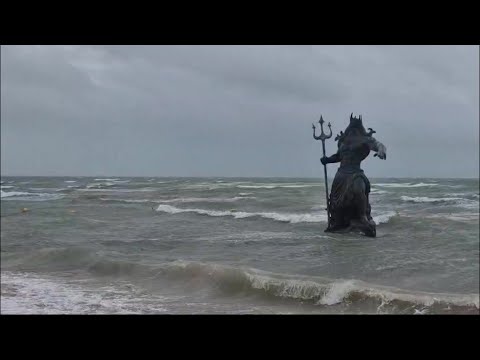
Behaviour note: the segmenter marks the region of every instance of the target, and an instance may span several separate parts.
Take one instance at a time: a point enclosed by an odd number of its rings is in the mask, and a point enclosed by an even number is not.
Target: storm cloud
[[[321,177],[321,143],[312,139],[311,123],[318,121],[320,114],[331,123],[335,135],[347,126],[350,113],[361,114],[365,127],[376,129],[375,137],[387,146],[387,161],[370,156],[362,165],[369,177],[479,177],[479,49],[475,46],[258,46],[1,46],[1,175],[228,176],[256,176]],[[333,138],[327,141],[328,156],[337,150]],[[330,166],[332,176],[337,165]]]

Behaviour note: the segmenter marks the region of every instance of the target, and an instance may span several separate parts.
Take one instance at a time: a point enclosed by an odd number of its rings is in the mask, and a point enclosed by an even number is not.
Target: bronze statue
[[[334,139],[338,142],[338,152],[330,157],[325,156],[324,141],[331,136],[331,129],[329,137],[323,133],[323,117],[319,122],[322,128],[322,133],[319,137],[315,136],[315,125],[314,128],[314,138],[322,140],[323,148],[323,156],[321,160],[325,170],[325,179],[327,176],[325,164],[341,162],[333,182],[330,197],[328,195],[328,189],[326,181],[328,224],[326,232],[340,232],[354,230],[359,230],[367,236],[376,237],[376,225],[371,216],[371,207],[369,203],[370,183],[360,166],[361,163],[369,154],[373,150],[380,159],[386,160],[386,147],[371,135],[376,132],[370,128],[368,134],[362,123],[362,117],[353,117],[353,112],[350,117],[350,125]]]

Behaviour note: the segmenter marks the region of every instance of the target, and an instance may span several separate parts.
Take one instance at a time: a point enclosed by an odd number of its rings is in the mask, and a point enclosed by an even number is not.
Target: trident
[[[328,126],[331,134],[327,135],[324,132],[323,125],[325,121],[324,121],[322,116],[321,115],[319,122],[321,128],[321,132],[320,136],[316,136],[315,133],[316,126],[312,123],[313,132],[313,136],[315,140],[322,140],[323,157],[325,157],[325,140],[331,138],[329,137],[332,137],[331,125],[329,121]],[[330,219],[329,200],[328,191],[327,172],[327,168],[325,164],[324,167],[325,184],[326,194],[327,211],[328,221],[328,227],[330,227]]]

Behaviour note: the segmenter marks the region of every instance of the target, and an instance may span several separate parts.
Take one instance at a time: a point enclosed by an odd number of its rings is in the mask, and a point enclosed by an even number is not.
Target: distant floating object
[[[27,208],[22,208],[21,211],[22,213],[26,213],[31,210]]]

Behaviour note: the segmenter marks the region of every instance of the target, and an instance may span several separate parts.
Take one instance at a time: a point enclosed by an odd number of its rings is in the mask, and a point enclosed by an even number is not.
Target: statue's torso
[[[368,156],[370,151],[369,143],[369,138],[365,136],[357,136],[353,137],[348,137],[344,139],[340,145],[338,152],[339,152],[340,158],[341,167],[356,167],[360,168],[360,163]]]

